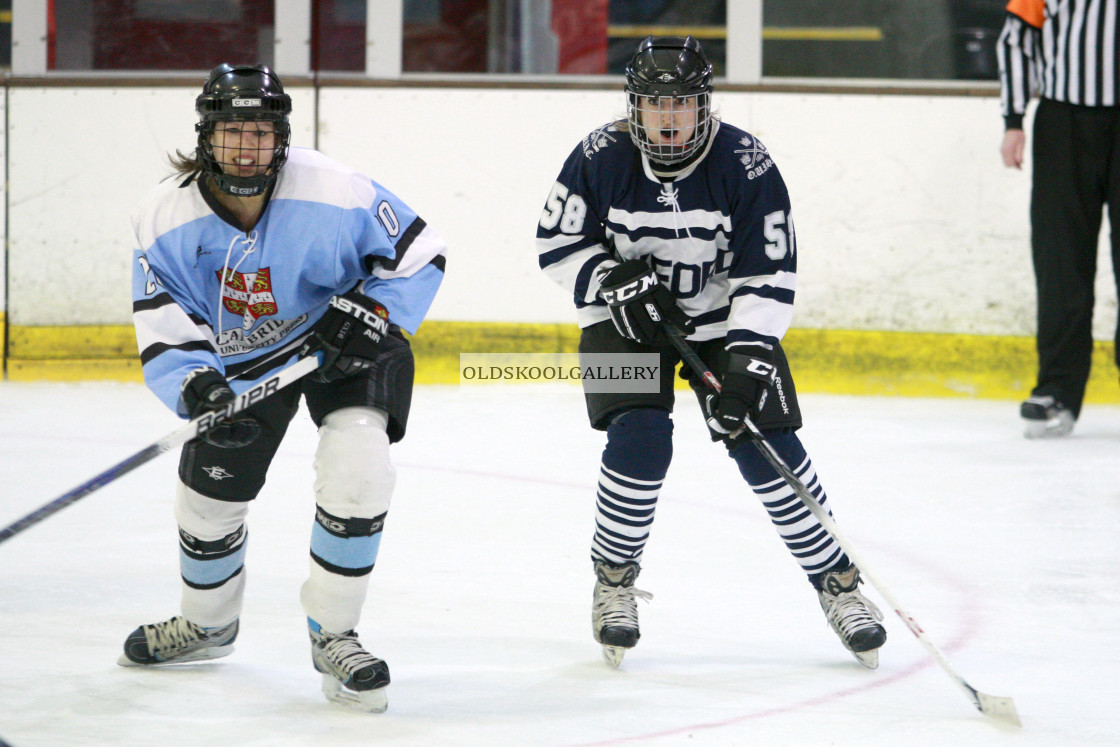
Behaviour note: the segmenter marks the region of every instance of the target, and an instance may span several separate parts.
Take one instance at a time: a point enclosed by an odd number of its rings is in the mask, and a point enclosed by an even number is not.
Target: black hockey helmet
[[[274,180],[286,160],[290,141],[290,128],[288,117],[292,109],[291,98],[284,91],[279,77],[266,65],[233,65],[224,63],[211,70],[201,93],[196,100],[198,143],[198,156],[203,169],[224,192],[239,196],[252,196],[264,192]],[[263,173],[251,176],[228,175],[214,156],[212,136],[218,123],[230,121],[268,121],[273,123],[276,139],[270,164]]]
[[[706,143],[711,129],[711,100],[713,68],[695,37],[659,37],[647,36],[638,46],[626,68],[627,113],[631,138],[637,147],[656,163],[673,166],[682,165],[700,152]],[[696,110],[696,131],[681,145],[656,145],[651,142],[639,113],[643,99],[655,107],[667,111],[665,100],[670,103],[674,102],[678,112],[681,106]]]

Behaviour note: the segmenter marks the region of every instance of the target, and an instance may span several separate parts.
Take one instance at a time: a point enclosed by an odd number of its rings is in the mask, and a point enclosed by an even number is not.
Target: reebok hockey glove
[[[203,367],[194,370],[185,378],[181,386],[181,397],[191,420],[205,413],[222,410],[226,405],[235,399],[235,395],[225,378],[213,368]],[[222,448],[238,448],[252,443],[261,433],[261,424],[257,419],[244,413],[239,413],[203,432],[201,438],[212,445]]]
[[[662,285],[650,267],[643,260],[633,259],[622,262],[603,273],[600,279],[599,295],[607,303],[613,324],[622,336],[642,344],[665,347],[670,344],[662,326],[666,323],[674,325],[686,336],[695,331],[691,318],[680,309],[667,288]]]
[[[738,352],[731,352],[723,375],[722,392],[708,394],[705,398],[704,407],[708,426],[715,432],[726,435],[743,428],[746,417],[755,418],[764,407],[769,389],[775,379],[776,369],[772,361],[774,351],[751,347],[755,355]]]
[[[319,370],[312,377],[323,383],[358,374],[369,369],[380,352],[389,333],[388,310],[378,302],[356,291],[352,291],[343,295],[335,295],[330,299],[328,309],[315,325],[300,352],[301,357],[322,351],[323,357]]]

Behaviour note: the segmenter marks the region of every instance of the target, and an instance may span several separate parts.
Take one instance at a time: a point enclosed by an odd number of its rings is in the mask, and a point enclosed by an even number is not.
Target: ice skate
[[[597,579],[594,591],[592,617],[594,639],[603,646],[603,657],[611,667],[619,667],[627,649],[634,647],[640,637],[636,599],[652,599],[651,593],[633,587],[640,569],[638,563],[615,564],[605,561],[595,561],[595,570]]]
[[[316,622],[309,620],[309,633],[311,638],[313,663],[317,671],[323,673],[322,690],[328,700],[367,712],[382,713],[387,709],[387,687],[390,682],[390,674],[386,662],[368,653],[359,642],[355,631],[338,634],[323,631]]]
[[[1021,404],[1020,415],[1024,424],[1024,436],[1029,439],[1062,437],[1068,435],[1072,432],[1075,422],[1075,418],[1071,410],[1051,396],[1039,396],[1033,395]]]
[[[216,628],[204,628],[188,621],[179,615],[167,621],[150,625],[143,625],[130,634],[124,644],[124,653],[117,662],[122,666],[154,666],[176,664],[218,658],[229,655],[233,650],[233,644],[240,626],[237,620],[225,626]]]
[[[818,591],[819,601],[829,623],[844,645],[862,665],[875,670],[878,665],[878,650],[886,641],[886,630],[879,622],[884,618],[880,610],[859,591],[858,586],[861,581],[858,570],[853,564],[844,569],[821,574],[821,587]]]

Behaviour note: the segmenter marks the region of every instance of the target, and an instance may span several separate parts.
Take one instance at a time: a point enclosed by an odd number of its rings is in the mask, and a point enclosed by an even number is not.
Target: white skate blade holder
[[[1073,430],[1076,421],[1071,411],[1067,408],[1054,405],[1051,398],[1045,398],[1051,401],[1046,409],[1046,417],[1040,418],[1021,418],[1024,425],[1024,436],[1029,439],[1036,439],[1057,438],[1068,436]]]
[[[873,670],[878,668],[879,662],[879,653],[878,649],[862,652],[852,652],[859,663],[865,667]]]
[[[1075,423],[1069,410],[1063,410],[1054,417],[1044,420],[1024,420],[1024,436],[1029,439],[1060,438],[1069,435],[1072,431]]]
[[[372,713],[384,713],[387,709],[387,685],[376,689],[363,691],[353,691],[346,688],[334,677],[328,674],[322,674],[322,691],[328,700],[356,710]]]
[[[177,665],[220,658],[230,655],[234,650],[234,645],[230,645],[212,647],[201,649],[170,660],[148,664],[140,663],[133,661],[123,654],[118,659],[118,665],[128,667],[138,667],[157,668],[171,667]]]
[[[618,646],[602,645],[602,651],[603,659],[611,668],[618,668],[622,662],[625,654],[628,649],[624,647]]]

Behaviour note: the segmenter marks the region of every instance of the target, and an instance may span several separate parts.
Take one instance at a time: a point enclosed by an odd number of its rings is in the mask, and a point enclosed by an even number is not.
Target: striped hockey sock
[[[671,459],[672,451],[672,423],[667,412],[653,409],[640,409],[626,412],[616,418],[608,428],[608,441],[604,450],[598,483],[596,507],[596,528],[592,544],[592,560],[604,560],[617,564],[640,561],[653,522],[657,499]]]
[[[753,491],[761,501],[787,548],[806,573],[811,576],[839,567],[846,567],[849,562],[842,549],[802,502],[793,490],[763,457],[751,442],[743,442],[729,452]],[[767,432],[765,436],[782,458],[793,470],[819,504],[831,515],[825,491],[819,480],[811,461],[794,432],[789,430]]]

